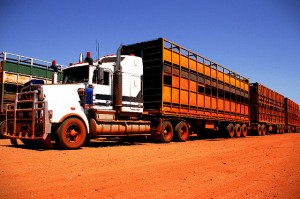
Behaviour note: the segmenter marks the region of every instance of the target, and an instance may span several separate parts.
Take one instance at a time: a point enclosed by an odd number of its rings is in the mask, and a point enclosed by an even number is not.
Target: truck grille
[[[6,114],[7,128],[6,137],[12,138],[16,138],[41,139],[45,133],[49,133],[49,122],[47,101],[39,101],[38,99],[39,93],[38,89],[33,91],[23,92],[16,94],[15,103],[7,105]]]

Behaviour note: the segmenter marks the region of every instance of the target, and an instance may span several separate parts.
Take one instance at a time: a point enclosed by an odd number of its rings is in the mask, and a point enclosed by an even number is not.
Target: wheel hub
[[[69,135],[72,137],[76,137],[78,134],[78,132],[73,129],[72,128],[69,132]]]

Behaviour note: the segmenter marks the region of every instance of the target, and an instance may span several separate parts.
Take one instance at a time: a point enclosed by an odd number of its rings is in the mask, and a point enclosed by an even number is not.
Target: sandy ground
[[[278,135],[269,135],[260,137],[250,136],[246,138],[226,139],[222,138],[206,139],[193,139],[184,143],[157,144],[145,142],[132,142],[126,143],[93,141],[90,146],[71,151],[57,150],[27,149],[24,145],[12,146],[8,140],[0,140],[0,198],[10,199],[29,198],[170,198],[280,198],[300,198],[300,134],[282,134]]]

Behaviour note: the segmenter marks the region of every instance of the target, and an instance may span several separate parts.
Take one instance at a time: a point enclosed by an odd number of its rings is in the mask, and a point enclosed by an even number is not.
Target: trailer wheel
[[[171,142],[171,141],[173,138],[173,128],[172,124],[168,121],[164,121],[162,124],[161,131],[160,136],[161,134],[161,140],[163,143],[167,143]]]
[[[285,125],[282,125],[281,134],[284,134],[285,132]]]
[[[276,128],[276,134],[279,134],[280,132],[280,125],[277,125]]]
[[[247,125],[246,124],[242,124],[241,129],[241,135],[242,137],[246,137],[248,132]]]
[[[234,128],[235,131],[235,135],[236,137],[240,137],[241,135],[241,128],[240,124],[236,124]]]
[[[174,137],[176,141],[178,141],[183,142],[187,140],[189,136],[189,129],[188,124],[184,121],[180,121],[175,127],[174,131],[175,133],[175,137]]]
[[[257,135],[260,136],[262,135],[262,129],[260,124],[258,124],[257,127]]]
[[[1,122],[0,125],[0,139],[2,138],[6,138],[5,137],[4,135],[7,133],[5,133],[6,129],[6,124],[5,126],[6,122],[5,120]]]
[[[86,139],[86,130],[85,126],[81,120],[76,118],[69,118],[63,122],[57,130],[56,133],[57,133],[60,146],[65,149],[77,149],[81,147],[84,143]]]
[[[230,138],[234,137],[234,125],[231,123],[229,123],[226,129],[227,136]]]
[[[274,129],[272,125],[271,125],[267,127],[267,132],[265,133],[269,134],[272,133]]]
[[[287,126],[287,132],[289,133],[293,132],[291,130],[291,127],[289,126]]]
[[[262,136],[266,135],[266,127],[263,123],[263,125],[261,125],[261,134]]]

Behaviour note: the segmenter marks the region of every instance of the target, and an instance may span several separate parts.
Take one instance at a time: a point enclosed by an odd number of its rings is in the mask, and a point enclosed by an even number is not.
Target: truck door
[[[111,110],[113,109],[112,104],[112,81],[111,83],[112,77],[112,71],[108,70],[109,69],[104,69],[104,72],[103,79],[99,80],[98,75],[97,76],[98,72],[96,69],[94,72],[93,84],[94,88],[94,94],[95,96],[94,101],[94,105],[96,106],[100,106],[102,110],[103,109]]]

